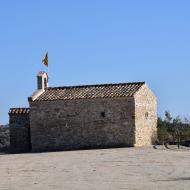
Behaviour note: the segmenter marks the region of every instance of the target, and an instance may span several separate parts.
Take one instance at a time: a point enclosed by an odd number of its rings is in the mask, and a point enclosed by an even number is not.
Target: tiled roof
[[[63,100],[84,99],[104,98],[124,97],[132,97],[139,90],[141,86],[145,84],[145,82],[137,82],[135,83],[124,83],[112,84],[92,85],[79,86],[61,87],[50,87],[45,90],[35,101],[44,101]]]
[[[29,114],[30,110],[30,108],[10,108],[9,113],[10,114],[14,115],[23,114]]]

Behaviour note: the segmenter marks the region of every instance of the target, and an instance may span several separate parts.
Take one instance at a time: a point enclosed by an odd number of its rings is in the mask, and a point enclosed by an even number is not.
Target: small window
[[[149,113],[147,111],[145,114],[145,118],[148,119]]]
[[[47,80],[48,79],[44,78],[44,88],[47,88]]]
[[[105,118],[105,112],[101,112],[101,117]]]
[[[36,77],[38,78],[37,83],[38,81],[38,89],[42,89],[42,77],[38,77],[40,76]]]

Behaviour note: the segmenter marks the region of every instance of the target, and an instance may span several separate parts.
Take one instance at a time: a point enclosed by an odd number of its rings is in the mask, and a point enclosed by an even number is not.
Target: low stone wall
[[[14,115],[10,114],[10,150],[13,152],[28,152],[31,150],[30,133],[30,123],[29,114],[18,114]]]

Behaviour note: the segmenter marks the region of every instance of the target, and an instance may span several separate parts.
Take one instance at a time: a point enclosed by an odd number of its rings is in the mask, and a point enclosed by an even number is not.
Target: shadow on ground
[[[157,182],[161,181],[159,182],[164,181],[189,181],[190,179],[190,177],[180,177],[178,178],[172,178],[160,180],[156,180]]]

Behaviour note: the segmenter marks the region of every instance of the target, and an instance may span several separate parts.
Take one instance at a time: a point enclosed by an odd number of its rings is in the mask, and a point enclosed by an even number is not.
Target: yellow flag
[[[47,52],[43,60],[42,61],[43,64],[48,67],[48,54]]]

